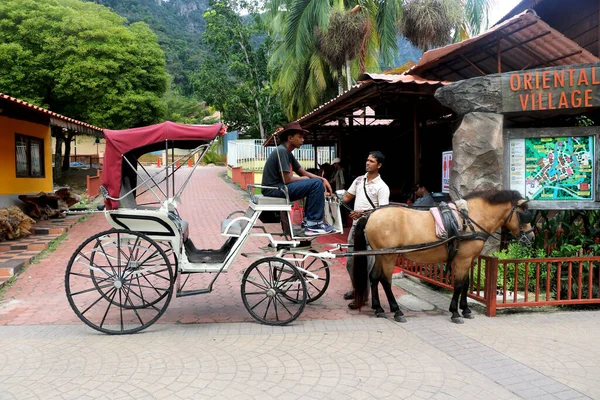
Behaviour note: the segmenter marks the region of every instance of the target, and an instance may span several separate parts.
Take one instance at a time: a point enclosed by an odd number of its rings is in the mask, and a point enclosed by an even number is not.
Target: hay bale
[[[30,228],[37,222],[23,213],[22,210],[15,206],[8,206],[10,207],[0,208],[0,242],[2,241],[11,240],[31,235]]]

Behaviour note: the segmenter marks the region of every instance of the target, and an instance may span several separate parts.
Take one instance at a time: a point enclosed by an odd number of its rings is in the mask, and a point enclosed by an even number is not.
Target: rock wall
[[[453,159],[450,180],[450,194],[453,199],[463,196],[473,191],[491,189],[502,189],[504,163],[503,158],[503,115],[492,113],[474,112],[465,115],[460,126],[453,136]]]

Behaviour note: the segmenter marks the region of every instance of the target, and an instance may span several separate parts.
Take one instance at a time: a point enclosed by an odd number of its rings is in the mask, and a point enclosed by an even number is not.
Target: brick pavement
[[[57,250],[38,264],[30,266],[6,292],[0,303],[0,324],[20,325],[35,324],[82,324],[69,307],[64,291],[64,272],[69,259],[80,243],[90,236],[110,227],[102,214],[96,214],[83,223],[76,225],[68,234],[68,239],[59,246]],[[233,185],[222,180],[226,169],[217,167],[198,168],[183,195],[179,211],[183,219],[190,223],[190,236],[197,248],[219,248],[224,240],[219,231],[221,222],[234,210],[247,210],[248,201],[244,193]],[[157,323],[254,322],[243,306],[240,293],[241,273],[254,260],[240,256],[228,272],[217,279],[212,293],[180,298],[173,298],[167,311]],[[334,259],[331,269],[331,284],[322,298],[306,307],[300,319],[305,320],[323,320],[361,317],[372,318],[370,310],[365,309],[361,312],[350,310],[342,296],[351,286],[343,262]],[[266,238],[250,238],[244,246],[243,252],[259,252],[266,244]],[[204,287],[212,276],[204,274],[196,274],[191,277],[186,289]],[[176,183],[184,180],[186,168],[183,170]],[[404,292],[397,287],[394,294],[399,295]],[[146,193],[146,199],[151,200],[151,193]]]
[[[156,325],[139,334],[115,337],[100,334],[80,325],[0,326],[0,341],[10,340],[10,346],[0,346],[0,399],[102,398],[145,399],[173,398],[262,399],[285,398],[378,399],[382,398],[435,399],[595,399],[600,389],[596,333],[600,328],[600,312],[557,312],[501,316],[494,318],[479,317],[462,325],[451,324],[446,316],[424,315],[410,318],[406,325],[375,318],[353,318],[340,320],[302,321],[286,328],[243,323]]]

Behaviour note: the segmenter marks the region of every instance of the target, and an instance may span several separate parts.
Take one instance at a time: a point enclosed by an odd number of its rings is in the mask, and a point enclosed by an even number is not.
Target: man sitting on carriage
[[[286,198],[286,191],[290,202],[306,198],[304,206],[305,220],[306,218],[305,235],[312,236],[333,232],[333,228],[323,221],[325,204],[325,195],[333,192],[327,179],[320,177],[305,170],[294,157],[292,151],[301,147],[304,142],[304,135],[307,131],[301,128],[299,122],[293,122],[284,126],[283,130],[279,134],[279,140],[281,144],[271,153],[266,162],[263,172],[262,185],[280,188],[278,189],[263,189],[263,196]],[[299,176],[294,176],[294,171]]]

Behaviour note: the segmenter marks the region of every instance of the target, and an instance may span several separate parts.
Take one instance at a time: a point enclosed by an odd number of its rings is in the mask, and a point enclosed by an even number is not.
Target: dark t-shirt
[[[296,172],[302,167],[295,158],[293,154],[287,150],[287,148],[282,144],[277,147],[277,149],[270,154],[265,164],[263,172],[262,185],[278,187],[284,183],[282,180],[281,172],[288,173],[292,171]],[[278,152],[281,162],[281,170],[277,154]]]

